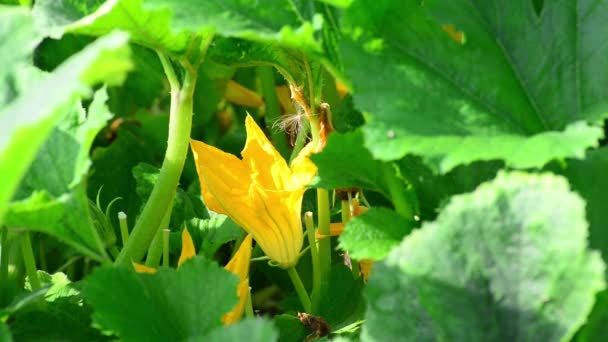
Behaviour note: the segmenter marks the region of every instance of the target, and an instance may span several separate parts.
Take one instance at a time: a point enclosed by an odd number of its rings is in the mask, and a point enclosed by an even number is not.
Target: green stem
[[[255,317],[255,314],[253,308],[251,294],[251,287],[249,287],[248,290],[248,295],[246,303],[245,312],[245,314],[247,318],[251,318]]]
[[[8,280],[9,256],[10,249],[10,245],[8,237],[8,228],[4,226],[0,226],[0,284],[1,284]]]
[[[156,268],[158,267],[161,261],[163,244],[162,243],[162,230],[158,230],[155,235],[152,242],[149,247],[146,258],[145,265],[149,267]]]
[[[352,198],[350,192],[348,194],[348,200],[341,200],[341,213],[342,221],[344,228],[354,215],[352,208],[353,203],[352,202]],[[357,279],[359,276],[359,264],[357,260],[350,258],[351,269],[354,279]]]
[[[125,213],[121,211],[121,212],[118,213],[118,217],[121,236],[121,238],[123,246],[127,243],[129,235],[127,217],[126,213]]]
[[[414,220],[414,211],[407,198],[404,185],[399,179],[396,174],[394,167],[392,163],[384,164],[384,174],[389,190],[392,201],[395,208],[396,212],[405,218],[409,220]]]
[[[328,288],[329,274],[331,267],[331,247],[330,228],[330,214],[329,195],[327,190],[319,188],[317,190],[318,218],[318,227],[319,233],[326,237],[318,241],[321,276],[321,281],[325,288]]]
[[[30,283],[32,291],[34,291],[42,287],[42,286],[37,273],[37,269],[36,265],[30,237],[29,232],[23,231],[21,238],[21,247],[22,255],[25,267]]]
[[[168,208],[171,204],[184,166],[189,146],[189,142],[192,123],[193,105],[193,96],[196,83],[197,73],[185,67],[186,71],[184,81],[180,90],[171,80],[171,74],[175,74],[171,66],[163,64],[171,84],[171,107],[169,124],[168,145],[160,173],[151,195],[146,204],[127,242],[116,261],[116,265],[127,265],[134,261],[141,260],[159,228],[160,223]]]
[[[295,268],[296,267],[292,267],[287,269],[287,271],[293,284],[297,294],[304,309],[304,311],[310,313],[311,311],[311,301],[302,282],[302,281],[297,272]]]
[[[164,229],[162,230],[163,244],[163,266],[168,267],[170,266],[169,253],[169,244],[170,230],[168,229]]]
[[[145,265],[154,268],[158,268],[159,264],[160,264],[163,251],[163,236],[162,234],[163,230],[168,228],[172,211],[172,204],[167,209],[160,226],[158,230],[155,235],[153,240],[149,247],[146,259]],[[173,200],[170,202],[173,203]]]
[[[113,259],[116,259],[120,253],[120,252],[116,245],[112,245],[108,250],[109,250],[110,254]]]
[[[272,129],[272,124],[278,120],[280,120],[281,114],[280,106],[276,92],[274,76],[274,70],[269,66],[262,66],[257,68],[257,74],[261,83],[261,89],[266,109],[266,123],[270,131],[273,144],[279,153],[286,159],[289,154],[289,148],[284,131]]]
[[[40,269],[43,270],[48,270],[48,265],[47,263],[45,250],[44,239],[40,238],[39,239],[38,243],[39,249],[39,259]]]
[[[313,287],[311,295],[311,314],[318,314],[319,307],[320,303],[321,285],[321,270],[316,238],[315,237],[315,230],[312,212],[306,212],[304,216],[304,220],[311,253],[313,273],[313,278],[312,285]]]

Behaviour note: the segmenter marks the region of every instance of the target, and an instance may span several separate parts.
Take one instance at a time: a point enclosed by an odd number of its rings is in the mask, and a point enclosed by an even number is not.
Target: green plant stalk
[[[46,252],[45,248],[44,241],[41,237],[38,242],[39,254],[39,259],[40,269],[43,270],[47,270],[48,266],[46,258]]]
[[[179,181],[185,162],[189,145],[190,134],[192,125],[193,105],[193,97],[197,76],[196,71],[185,68],[186,72],[181,89],[176,87],[175,82],[171,82],[171,107],[169,125],[168,144],[165,156],[157,182],[126,244],[116,260],[116,265],[127,265],[134,261],[138,261],[142,259],[154,237],[158,229],[163,217],[171,203]],[[173,69],[166,59],[163,63],[166,74],[174,74]]]
[[[32,291],[34,291],[42,287],[40,280],[37,273],[37,269],[36,265],[30,237],[29,232],[24,231],[20,237],[21,245],[21,249],[23,260],[25,267],[30,283]]]
[[[253,309],[251,291],[251,287],[249,287],[248,290],[248,295],[245,308],[245,314],[247,318],[251,318],[255,317],[255,314]]]
[[[275,87],[274,72],[271,66],[260,66],[256,71],[261,83],[261,89],[266,109],[266,122],[270,133],[273,144],[279,153],[285,158],[287,158],[289,154],[289,147],[284,131],[272,129],[272,124],[280,120],[281,114],[280,107]]]
[[[301,279],[296,271],[295,267],[289,267],[287,271],[293,284],[300,301],[303,307],[305,312],[310,313],[311,311],[311,301]]]
[[[8,238],[8,228],[4,226],[0,226],[0,285],[8,280],[9,257],[10,251],[10,242]]]
[[[155,235],[149,247],[146,257],[145,265],[149,267],[156,268],[160,265],[161,260],[162,256],[163,245],[162,236],[162,230],[158,230]]]
[[[414,220],[414,211],[407,198],[406,194],[406,190],[402,183],[398,178],[396,174],[392,163],[388,163],[384,165],[384,174],[387,184],[389,188],[389,192],[396,212],[405,218],[409,220]]]
[[[328,288],[329,274],[331,267],[331,249],[330,226],[330,208],[328,191],[324,189],[319,188],[317,189],[318,221],[318,227],[319,233],[326,237],[318,241],[319,252],[318,253],[320,262],[321,278],[322,287]]]
[[[170,230],[168,229],[164,229],[162,230],[163,244],[163,266],[168,267],[170,266],[169,251],[169,244]]]
[[[312,212],[306,212],[304,216],[304,220],[311,253],[313,273],[312,287],[311,298],[311,314],[319,314],[318,310],[320,305],[321,285],[321,272],[320,261],[317,247],[317,243],[315,234],[315,230]]]
[[[118,213],[118,217],[121,236],[121,238],[123,246],[127,243],[129,235],[127,217],[126,213],[125,213],[121,211],[121,212]]]
[[[167,209],[160,226],[157,232],[156,232],[153,240],[149,247],[146,259],[145,265],[149,267],[156,268],[160,265],[162,255],[163,251],[163,240],[162,232],[168,228],[172,211],[173,206],[171,204]],[[169,203],[173,203],[173,199],[172,201]]]

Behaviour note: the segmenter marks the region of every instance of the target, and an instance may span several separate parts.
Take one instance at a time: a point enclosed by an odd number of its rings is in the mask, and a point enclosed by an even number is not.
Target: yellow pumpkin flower
[[[296,265],[303,242],[303,234],[301,220],[301,205],[305,187],[312,179],[316,173],[316,166],[307,158],[313,150],[312,144],[307,145],[293,161],[290,168],[252,118],[247,115],[246,122],[247,140],[242,153],[242,159],[199,141],[191,140],[191,145],[201,185],[202,195],[208,208],[216,212],[228,215],[254,238],[265,253],[281,267],[288,268]]]
[[[239,302],[233,309],[222,317],[222,322],[226,325],[232,324],[238,321],[242,317],[249,294],[249,280],[248,278],[250,261],[252,250],[252,240],[251,235],[248,234],[233,257],[224,268],[239,277],[239,284],[237,288],[237,294],[239,298]]]

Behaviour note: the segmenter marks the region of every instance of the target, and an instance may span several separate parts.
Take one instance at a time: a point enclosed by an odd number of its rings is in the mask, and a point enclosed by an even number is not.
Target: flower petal
[[[196,256],[194,244],[190,234],[188,230],[185,226],[182,232],[182,246],[181,253],[180,257],[178,261],[178,268],[187,260],[192,258]]]
[[[233,273],[239,277],[239,284],[237,288],[237,294],[239,298],[239,303],[229,312],[222,317],[222,322],[227,325],[237,322],[242,317],[249,293],[249,284],[248,280],[249,270],[252,248],[252,236],[248,234],[239,247],[239,248],[233,257],[225,267],[225,269]]]
[[[292,180],[292,187],[304,187],[308,185],[313,179],[317,172],[317,168],[315,164],[310,160],[310,156],[314,151],[315,147],[311,142],[306,145],[293,160],[291,164]]]
[[[146,273],[153,274],[157,272],[158,271],[154,268],[143,265],[138,263],[132,262],[133,267],[137,273]]]
[[[263,188],[270,190],[281,190],[286,189],[290,182],[290,170],[283,158],[268,139],[252,117],[248,115],[246,119],[247,140],[244,148],[241,153],[243,157],[243,161],[248,167],[251,173],[251,179],[256,182],[262,185]]]
[[[249,171],[242,161],[233,155],[224,152],[214,147],[199,141],[191,140],[191,146],[194,156],[196,166],[200,181],[202,195],[206,205],[209,209],[215,212],[228,215],[233,211],[234,207],[238,208],[237,202],[242,202],[242,199],[247,196],[250,176]]]
[[[287,268],[293,266],[297,263],[303,242],[303,233],[301,221],[301,206],[304,189],[300,189],[291,191],[266,191],[254,183],[251,190],[252,196],[252,204],[254,208],[254,216],[250,218],[256,223],[243,227],[250,233],[260,246],[266,255],[276,262],[280,267]]]

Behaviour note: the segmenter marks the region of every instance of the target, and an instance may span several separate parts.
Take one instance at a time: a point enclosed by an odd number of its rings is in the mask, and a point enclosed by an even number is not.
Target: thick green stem
[[[180,89],[171,81],[171,107],[169,125],[168,145],[160,173],[151,195],[146,204],[127,242],[116,261],[116,265],[128,265],[133,261],[137,262],[142,259],[154,237],[167,210],[171,204],[184,166],[189,146],[189,142],[192,123],[193,105],[193,95],[196,83],[197,73],[185,67],[186,71],[184,81]],[[166,69],[173,70],[168,64],[165,69],[166,74],[171,74]]]
[[[287,158],[289,154],[289,147],[284,131],[272,129],[272,125],[280,119],[281,115],[280,107],[275,87],[274,72],[271,66],[262,66],[257,68],[257,74],[261,83],[261,89],[266,109],[266,123],[270,131],[273,144],[279,153],[285,158]]]
[[[393,164],[389,163],[384,165],[384,175],[389,188],[390,195],[394,206],[397,213],[409,220],[414,220],[414,213],[413,209],[408,200],[406,194],[406,190],[403,184],[399,179],[396,174]]]
[[[327,190],[318,188],[317,191],[318,217],[318,227],[319,233],[326,237],[318,241],[319,251],[319,255],[321,274],[321,281],[324,287],[328,288],[329,274],[331,267],[331,239],[329,238],[330,234],[330,212],[329,195]]]
[[[297,294],[303,307],[305,312],[310,313],[311,311],[311,303],[310,299],[302,282],[295,268],[296,267],[292,267],[287,269],[287,271],[293,284]]]
[[[320,262],[315,234],[315,230],[312,212],[306,212],[304,216],[304,220],[311,253],[313,273],[313,287],[311,295],[311,314],[319,314],[318,310],[319,310],[321,290],[321,271]]]
[[[170,266],[169,251],[169,244],[170,230],[168,229],[164,229],[162,230],[163,242],[163,266],[168,267]]]
[[[37,273],[37,269],[31,243],[29,232],[24,231],[20,237],[21,243],[21,247],[22,255],[25,267],[29,280],[32,291],[38,290],[42,286]]]
[[[171,204],[167,209],[160,226],[158,230],[155,235],[153,240],[149,247],[146,259],[145,265],[149,267],[156,268],[158,267],[161,261],[164,246],[163,245],[163,231],[168,228],[172,211],[173,206]],[[173,200],[170,202],[173,203]]]

